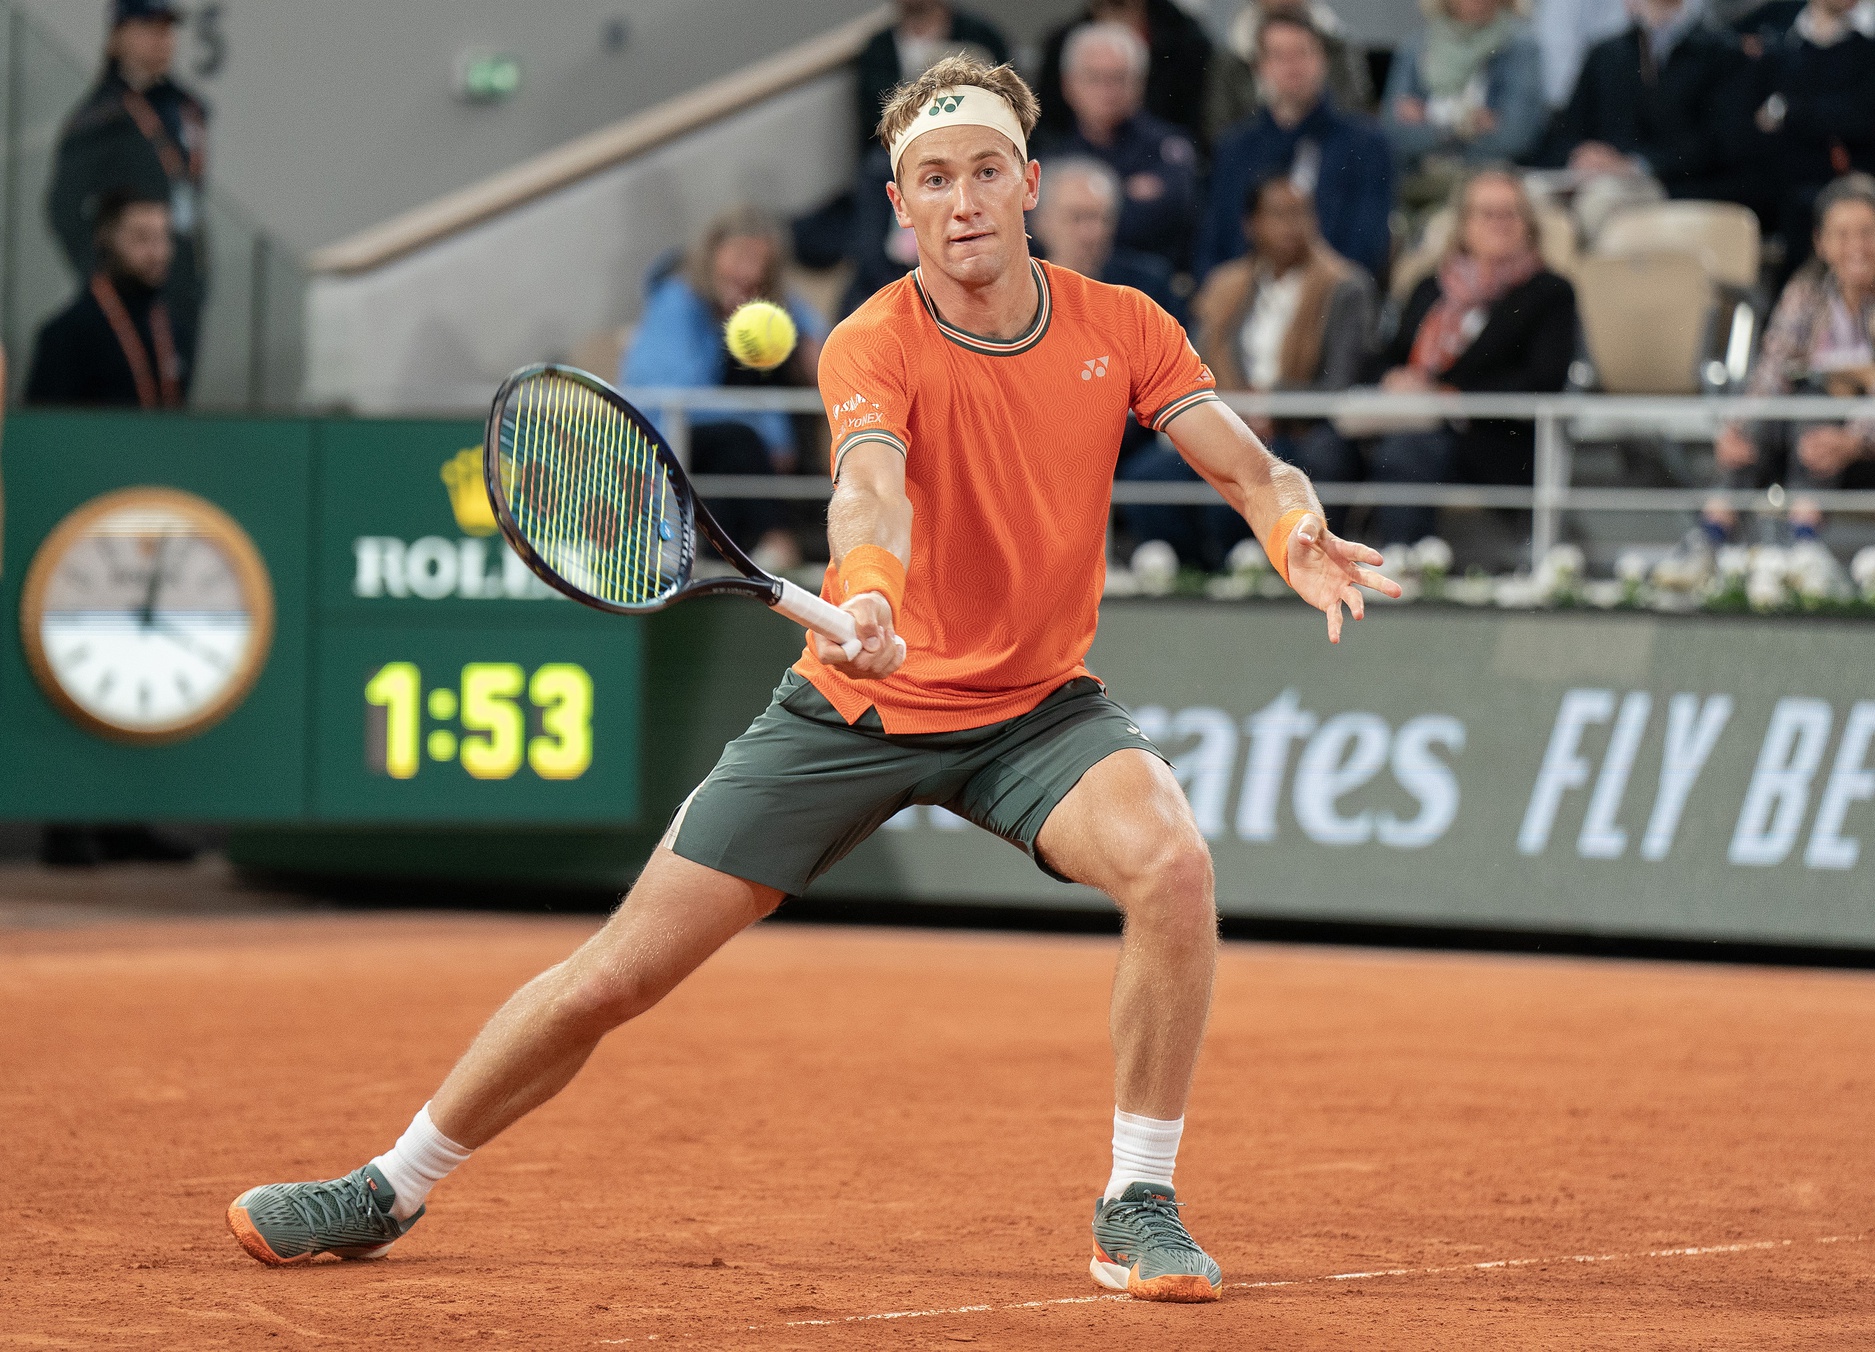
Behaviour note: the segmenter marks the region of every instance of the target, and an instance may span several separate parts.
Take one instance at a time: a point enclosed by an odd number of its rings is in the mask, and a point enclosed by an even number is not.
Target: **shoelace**
[[[1156,1196],[1150,1196],[1140,1201],[1121,1203],[1119,1220],[1123,1223],[1129,1220],[1144,1229],[1153,1241],[1201,1252],[1178,1216],[1178,1211],[1184,1204]]]
[[[284,1195],[284,1199],[302,1222],[316,1234],[326,1225],[336,1229],[349,1223],[363,1225],[372,1230],[382,1229],[380,1213],[362,1188],[346,1179],[340,1179],[296,1189]]]

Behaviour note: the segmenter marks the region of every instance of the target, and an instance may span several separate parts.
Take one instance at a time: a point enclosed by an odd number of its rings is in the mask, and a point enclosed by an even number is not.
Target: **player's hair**
[[[1150,66],[1150,51],[1146,43],[1132,27],[1124,23],[1112,21],[1079,24],[1069,34],[1064,43],[1060,60],[1060,68],[1064,74],[1076,68],[1084,52],[1090,47],[1109,45],[1124,53],[1133,76],[1143,80],[1147,76]]]
[[[770,244],[770,261],[764,272],[759,294],[766,299],[780,301],[782,297],[781,273],[788,260],[788,243],[779,221],[770,213],[754,205],[742,204],[729,207],[713,217],[682,259],[681,270],[686,281],[707,306],[715,304],[714,258],[716,251],[724,241],[734,238],[759,238]]]
[[[1040,115],[1039,100],[1021,76],[1007,63],[992,67],[976,57],[965,53],[943,57],[920,76],[895,88],[885,99],[876,135],[889,152],[896,138],[918,117],[928,102],[940,91],[959,86],[977,86],[1001,97],[1009,104],[1026,138],[1032,136]]]

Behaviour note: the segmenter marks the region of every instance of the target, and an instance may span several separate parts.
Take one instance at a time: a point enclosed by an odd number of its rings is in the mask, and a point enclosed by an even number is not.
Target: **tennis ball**
[[[797,336],[795,324],[784,308],[770,301],[759,300],[742,304],[730,317],[725,326],[725,342],[730,352],[743,366],[757,370],[772,370],[786,361],[795,347]]]

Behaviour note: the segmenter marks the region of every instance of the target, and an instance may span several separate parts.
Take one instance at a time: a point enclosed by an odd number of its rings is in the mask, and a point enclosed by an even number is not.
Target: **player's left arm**
[[[1271,454],[1235,412],[1217,400],[1206,400],[1178,414],[1164,429],[1184,459],[1243,516],[1297,594],[1326,614],[1330,642],[1340,641],[1344,605],[1356,621],[1365,615],[1361,586],[1398,598],[1400,586],[1368,566],[1381,563],[1379,552],[1358,543],[1340,539],[1327,530],[1321,504],[1306,474]]]

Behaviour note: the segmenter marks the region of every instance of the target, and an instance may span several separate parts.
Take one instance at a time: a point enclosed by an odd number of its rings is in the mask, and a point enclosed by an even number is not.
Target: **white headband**
[[[966,125],[987,127],[1003,134],[1013,143],[1022,162],[1027,163],[1026,137],[1010,103],[999,94],[979,86],[967,85],[953,87],[938,91],[924,109],[893,141],[890,152],[893,175],[897,177],[901,158],[913,140],[924,133],[946,127]]]

